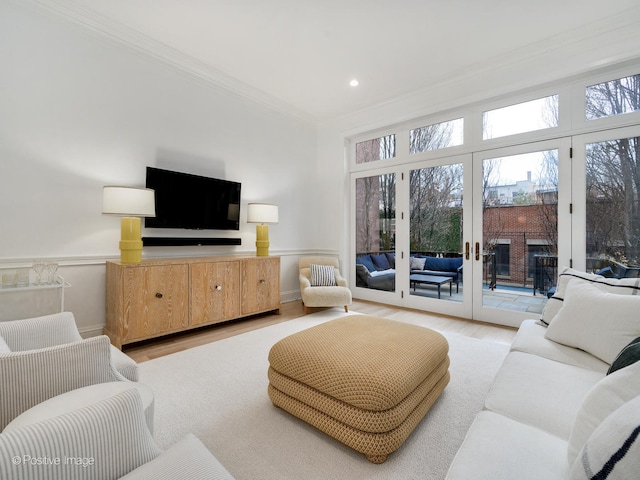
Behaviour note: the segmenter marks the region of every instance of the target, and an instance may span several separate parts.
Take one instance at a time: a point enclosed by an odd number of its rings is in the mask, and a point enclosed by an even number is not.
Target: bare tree
[[[640,163],[638,156],[640,136],[596,143],[588,145],[586,165],[587,171],[587,242],[589,255],[604,255],[622,263],[640,266]],[[640,74],[587,87],[586,115],[588,120],[640,110]]]
[[[411,251],[439,251],[450,250],[454,247],[447,239],[453,237],[459,238],[460,225],[452,221],[452,215],[459,214],[460,204],[462,169],[460,164],[424,168],[410,171],[410,245]],[[459,245],[456,245],[454,251],[459,251]],[[451,233],[452,228],[457,230]]]

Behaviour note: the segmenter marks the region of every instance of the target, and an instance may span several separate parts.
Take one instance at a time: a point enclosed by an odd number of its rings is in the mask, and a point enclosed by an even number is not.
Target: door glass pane
[[[463,221],[462,198],[462,181],[463,167],[461,163],[441,166],[410,170],[410,294],[455,301],[462,301],[462,225]]]
[[[610,266],[615,276],[637,277],[640,265],[640,165],[638,157],[640,137],[633,137],[589,144],[586,147],[586,215],[587,269],[595,271]]]
[[[396,139],[393,134],[366,141],[356,144],[356,163],[358,164],[365,163],[392,158],[396,156]]]
[[[411,130],[410,133],[410,152],[411,154],[461,145],[463,144],[464,121],[463,117],[458,119],[434,124]]]
[[[543,129],[558,126],[558,95],[553,95],[548,97],[542,98],[497,109],[483,112],[483,138],[484,140]]]
[[[395,291],[395,220],[396,178],[395,174],[384,174],[356,179],[356,286],[366,288],[389,291]]]
[[[558,150],[548,150],[531,153],[483,160],[483,306],[534,313],[540,313],[546,301],[546,294],[553,285],[557,274],[557,254]]]
[[[640,110],[640,74],[631,76],[610,81],[587,87],[586,90],[586,119],[590,120],[633,112]]]

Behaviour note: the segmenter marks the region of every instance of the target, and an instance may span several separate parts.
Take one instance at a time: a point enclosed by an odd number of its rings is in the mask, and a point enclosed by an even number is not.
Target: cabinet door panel
[[[237,318],[240,314],[240,296],[239,292],[240,270],[240,264],[236,261],[229,262],[203,263],[195,263],[191,265],[192,307],[191,326],[210,324],[230,319]]]
[[[265,258],[246,259],[243,261],[242,296],[242,314],[246,315],[266,311],[279,309],[280,301],[280,266],[279,257]]]
[[[189,327],[189,304],[188,265],[179,264],[178,265],[150,266],[135,268],[124,268],[122,285],[124,318],[123,319],[123,335],[125,340],[141,339],[181,330]]]

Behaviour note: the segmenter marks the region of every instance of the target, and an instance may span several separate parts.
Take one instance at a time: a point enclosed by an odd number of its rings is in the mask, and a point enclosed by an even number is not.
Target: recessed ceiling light
[[[359,81],[355,79],[352,79],[349,83],[349,84],[351,87],[355,87],[359,85]]]

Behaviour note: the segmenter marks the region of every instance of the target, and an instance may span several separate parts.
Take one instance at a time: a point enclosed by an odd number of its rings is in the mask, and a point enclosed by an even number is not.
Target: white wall
[[[317,127],[223,90],[54,15],[1,0],[0,7],[0,163],[0,267],[30,265],[32,258],[42,257],[60,260],[60,273],[73,285],[66,293],[66,309],[73,311],[82,330],[95,334],[104,323],[104,260],[118,258],[119,218],[101,215],[102,185],[144,186],[146,165],[156,166],[242,182],[242,209],[240,232],[205,232],[208,236],[242,237],[241,247],[144,248],[144,256],[201,255],[227,253],[254,253],[255,225],[246,224],[246,202],[263,201],[280,205],[280,223],[270,227],[271,253],[282,255],[282,296],[295,296],[297,288],[297,255],[334,248],[317,241],[317,212],[323,207],[316,192]],[[0,320],[12,317],[13,302],[9,293],[0,295]],[[204,236],[203,232],[170,231],[164,234]],[[142,233],[152,236],[160,231]]]

